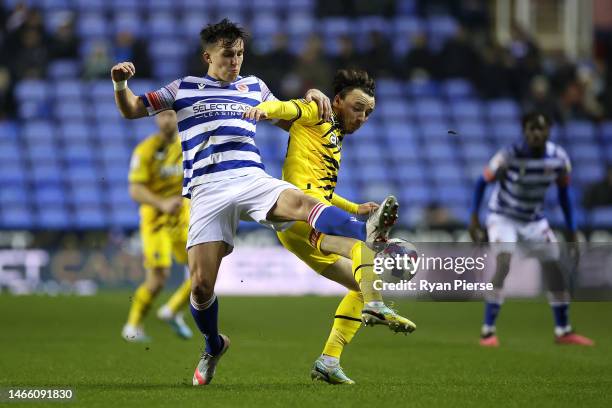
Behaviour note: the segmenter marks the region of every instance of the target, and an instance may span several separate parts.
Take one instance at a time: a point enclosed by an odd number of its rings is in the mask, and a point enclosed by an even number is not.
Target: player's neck
[[[170,133],[165,133],[161,132],[160,134],[161,138],[165,144],[169,144],[175,141],[175,140],[178,135],[176,132]]]
[[[227,84],[231,83],[237,79],[239,77],[233,78],[235,79],[229,80],[221,79],[219,75],[216,73],[212,71],[208,71],[206,75],[207,79],[218,82],[222,84]]]

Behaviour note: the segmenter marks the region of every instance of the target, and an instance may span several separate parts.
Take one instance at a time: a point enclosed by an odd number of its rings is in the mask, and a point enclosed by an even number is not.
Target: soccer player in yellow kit
[[[122,337],[128,341],[139,342],[150,340],[143,330],[142,322],[156,296],[160,293],[170,272],[173,257],[180,264],[187,264],[186,246],[189,215],[189,204],[181,195],[183,184],[182,151],[178,134],[176,112],[166,110],[155,117],[160,131],[148,137],[135,148],[131,159],[129,175],[129,191],[132,198],[140,204],[140,230],[142,241],[146,279],[138,288],[134,294],[127,321],[122,331]],[[192,332],[183,320],[181,309],[187,305],[191,290],[191,281],[187,278],[165,305],[158,310],[157,316],[168,323],[181,338],[192,338]]]
[[[365,71],[351,70],[339,70],[334,79],[333,115],[330,122],[320,121],[317,105],[301,100],[263,102],[244,115],[252,120],[273,119],[290,121],[290,137],[283,172],[283,179],[292,183],[306,193],[326,204],[330,204],[357,215],[366,215],[379,207],[374,203],[355,204],[334,193],[340,164],[342,143],[343,138],[359,129],[367,120],[375,107],[374,81]],[[384,324],[396,332],[411,332],[417,327],[414,323],[398,314],[383,303],[381,294],[372,287],[372,282],[376,279],[373,273],[373,259],[375,255],[363,242],[349,238],[322,235],[305,222],[296,222],[291,228],[277,234],[281,243],[318,273],[345,286],[349,291],[337,308],[332,329],[321,356],[316,360],[310,377],[334,384],[354,384],[338,364],[344,346],[349,343],[363,322],[367,324]],[[394,205],[387,198],[382,205]]]

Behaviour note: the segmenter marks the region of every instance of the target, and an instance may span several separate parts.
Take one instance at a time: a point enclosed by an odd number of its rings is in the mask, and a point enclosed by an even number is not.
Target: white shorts
[[[523,246],[522,249],[530,255],[548,259],[559,259],[559,249],[556,236],[550,227],[548,221],[544,218],[536,221],[528,222],[519,221],[497,213],[490,213],[486,220],[489,242],[493,244],[494,253],[503,251],[514,252],[515,247],[512,243],[522,242],[535,244],[536,245]]]
[[[281,193],[288,189],[298,189],[293,185],[287,182],[273,178],[262,170],[254,169],[251,174],[231,179],[205,183],[192,187],[191,194],[190,217],[188,235],[187,248],[202,243],[217,241],[225,241],[230,247],[228,253],[232,251],[234,244],[234,238],[238,224],[240,220],[254,221],[278,231],[289,228],[294,222],[273,222],[266,219],[269,212],[276,203]]]

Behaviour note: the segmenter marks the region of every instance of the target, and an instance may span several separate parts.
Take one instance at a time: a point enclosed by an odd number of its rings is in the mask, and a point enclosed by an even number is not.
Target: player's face
[[[238,39],[234,44],[228,45],[221,39],[213,46],[208,47],[204,53],[204,58],[209,64],[208,74],[214,78],[227,82],[233,82],[239,74],[244,55],[244,43],[242,39]]]
[[[545,145],[548,139],[550,131],[550,127],[546,122],[544,118],[536,118],[526,123],[524,131],[525,135],[526,141],[529,147],[533,149],[542,149]]]
[[[162,133],[168,135],[172,135],[177,132],[177,120],[175,111],[171,110],[166,110],[156,115],[156,122],[159,128]]]
[[[350,134],[358,130],[368,119],[375,107],[375,98],[370,96],[360,89],[354,89],[341,98],[337,95],[334,99],[333,107],[335,112],[338,114],[343,130],[346,134]]]

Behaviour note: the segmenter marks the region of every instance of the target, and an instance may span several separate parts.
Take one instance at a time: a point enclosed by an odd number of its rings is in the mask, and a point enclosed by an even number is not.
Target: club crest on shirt
[[[243,84],[238,84],[236,87],[237,90],[243,93],[247,92],[249,91],[249,87],[247,85]]]

